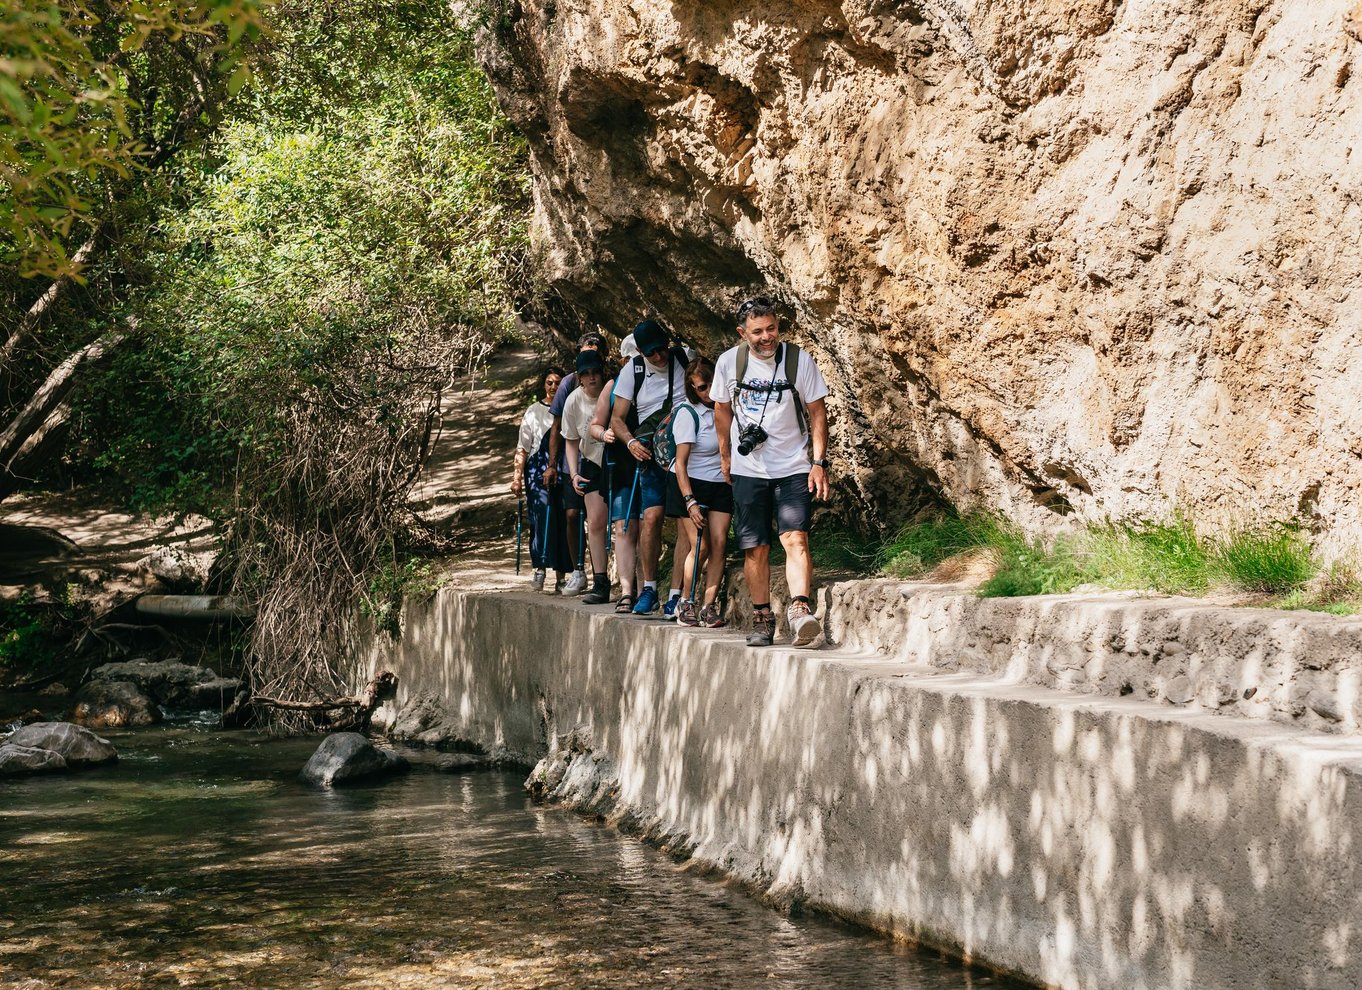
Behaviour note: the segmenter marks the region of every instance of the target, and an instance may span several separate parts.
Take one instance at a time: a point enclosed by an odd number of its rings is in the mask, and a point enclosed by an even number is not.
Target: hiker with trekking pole
[[[714,417],[714,404],[710,396],[715,366],[709,359],[698,355],[688,366],[685,378],[687,402],[679,404],[661,424],[654,439],[655,460],[670,471],[667,496],[667,512],[687,534],[695,551],[673,565],[683,568],[681,577],[682,597],[676,608],[676,620],[680,625],[718,628],[725,624],[718,602],[723,580],[727,535],[734,506],[731,486],[724,478]],[[704,562],[703,598],[698,597],[702,557]]]
[[[604,365],[599,348],[587,348],[579,352],[576,361],[576,389],[564,404],[561,420],[571,486],[584,503],[586,520],[585,527],[592,568],[591,584],[583,600],[585,604],[604,604],[610,597],[606,544],[608,523],[607,492],[604,460],[605,444],[589,430],[606,381]],[[579,542],[578,565],[584,567],[582,542]]]
[[[637,511],[640,517],[635,529],[643,587],[636,599],[626,591],[615,606],[618,613],[649,618],[660,606],[657,583],[668,474],[653,460],[652,439],[659,424],[678,403],[685,403],[685,354],[671,346],[670,335],[657,320],[648,319],[635,326],[633,336],[640,353],[620,370],[615,383],[609,428],[615,436],[611,503],[619,568],[623,582],[626,569],[620,543],[629,538],[629,523]]]
[[[551,366],[540,375],[537,388],[537,399],[529,407],[522,418],[515,455],[511,492],[519,498],[524,493],[527,502],[529,530],[529,548],[532,571],[531,586],[535,591],[544,590],[548,568],[556,571],[556,581],[552,591],[560,591],[570,567],[561,497],[556,480],[549,470],[548,435],[552,422],[549,404],[562,378],[562,370]]]

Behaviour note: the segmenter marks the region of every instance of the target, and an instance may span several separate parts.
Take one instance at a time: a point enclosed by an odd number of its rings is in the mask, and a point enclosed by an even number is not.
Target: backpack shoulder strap
[[[734,387],[736,389],[741,388],[744,381],[749,361],[750,351],[748,344],[744,342],[737,347]]]
[[[633,357],[634,390],[633,401],[634,408],[637,408],[639,398],[646,372],[644,358],[640,355]]]
[[[798,346],[789,342],[785,342],[781,344],[784,349],[784,367],[785,377],[791,391],[795,405],[795,411],[801,435],[807,434],[808,430],[806,412],[797,387],[797,377],[799,361],[801,352]]]

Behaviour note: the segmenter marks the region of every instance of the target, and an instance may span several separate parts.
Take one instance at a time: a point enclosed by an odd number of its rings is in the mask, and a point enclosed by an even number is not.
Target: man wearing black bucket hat
[[[812,567],[808,543],[812,497],[828,498],[826,384],[812,356],[780,338],[780,321],[773,303],[764,297],[743,301],[736,314],[742,343],[719,356],[711,390],[723,472],[733,485],[734,521],[739,546],[744,552],[744,573],[753,604],[753,630],[746,640],[752,646],[772,646],[776,623],[771,607],[769,555],[773,514],[785,554],[790,600],[786,615],[795,646],[809,645],[822,632],[810,599]]]
[[[611,519],[626,521],[640,510],[639,554],[644,586],[631,610],[637,616],[649,616],[659,608],[657,578],[668,474],[652,459],[652,438],[656,428],[676,404],[685,402],[685,359],[671,348],[670,335],[659,322],[648,318],[635,327],[633,337],[641,353],[620,371],[615,387],[611,426],[617,441],[613,486]],[[616,611],[626,611],[623,599]],[[632,472],[622,468],[633,463]]]

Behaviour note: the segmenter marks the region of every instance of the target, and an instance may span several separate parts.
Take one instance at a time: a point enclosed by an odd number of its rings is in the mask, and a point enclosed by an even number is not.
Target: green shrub
[[[962,517],[952,512],[938,517],[907,523],[880,548],[876,561],[879,570],[891,576],[903,578],[919,577],[949,558],[987,544],[988,534],[994,525],[993,521],[982,515],[969,515]]]
[[[1050,548],[1040,541],[1026,537],[1020,529],[1009,523],[994,521],[987,531],[989,545],[997,556],[998,570],[980,589],[981,597],[1012,597],[1066,593],[1090,578],[1071,541],[1061,538]]]
[[[1306,537],[1298,527],[1291,524],[1273,524],[1236,531],[1218,545],[1214,560],[1215,567],[1226,582],[1241,590],[1274,594],[1285,594],[1301,588],[1320,571]]]
[[[1090,528],[1085,541],[1084,549],[1092,579],[1108,587],[1123,589],[1152,589],[1168,594],[1199,594],[1205,592],[1211,580],[1211,554],[1188,520],[1179,515],[1167,522],[1126,524],[1107,524]]]
[[[26,591],[13,601],[0,603],[0,678],[6,681],[24,679],[39,671],[51,666],[57,658],[53,607],[49,605],[36,602],[30,592]]]

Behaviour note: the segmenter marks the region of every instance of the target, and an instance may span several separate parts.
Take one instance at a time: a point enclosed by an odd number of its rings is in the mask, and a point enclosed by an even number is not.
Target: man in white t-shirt
[[[744,573],[753,604],[753,629],[746,642],[754,647],[773,644],[776,621],[770,605],[770,546],[772,513],[786,557],[786,572],[791,599],[786,614],[795,646],[808,645],[822,632],[810,599],[812,567],[808,543],[812,498],[828,498],[826,384],[811,355],[780,340],[780,322],[773,303],[764,297],[747,300],[737,309],[738,330],[743,342],[719,356],[711,394],[723,468],[733,487],[735,528],[739,546],[744,552]]]
[[[659,423],[675,405],[686,402],[684,386],[686,370],[684,361],[671,350],[670,336],[658,321],[648,319],[637,325],[633,335],[641,356],[624,365],[616,378],[611,428],[628,457],[616,461],[615,492],[612,496],[612,519],[628,521],[628,505],[643,512],[638,544],[644,587],[631,609],[634,615],[647,616],[658,609],[657,579],[668,474],[652,460],[652,437]],[[624,470],[623,464],[634,463],[635,471]]]

